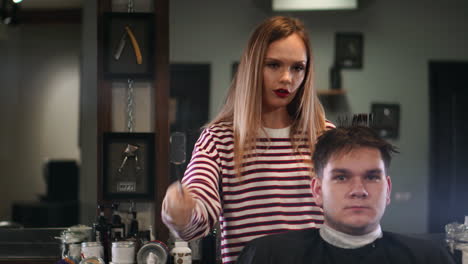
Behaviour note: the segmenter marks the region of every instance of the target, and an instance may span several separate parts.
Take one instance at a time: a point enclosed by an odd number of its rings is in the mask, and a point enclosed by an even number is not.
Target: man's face
[[[391,182],[390,177],[386,175],[385,167],[379,150],[375,148],[363,147],[352,150],[349,152],[337,153],[331,156],[323,171],[322,178],[313,179],[312,188],[317,204],[322,206],[324,211],[325,223],[336,230],[352,235],[362,235],[373,231],[377,228],[384,213],[386,205],[390,203]]]

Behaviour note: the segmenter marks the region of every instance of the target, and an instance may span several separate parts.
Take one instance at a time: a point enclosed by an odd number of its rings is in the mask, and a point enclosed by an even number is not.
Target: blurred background
[[[372,112],[372,104],[383,105],[382,112],[390,113],[389,128],[398,134],[388,139],[399,147],[400,152],[391,166],[393,189],[392,201],[383,220],[383,228],[392,231],[412,233],[441,232],[440,224],[431,229],[431,219],[445,223],[464,220],[458,216],[440,210],[450,207],[462,216],[468,213],[460,210],[459,204],[463,201],[457,195],[467,184],[466,166],[461,162],[468,160],[462,141],[438,142],[438,138],[450,140],[466,127],[457,126],[466,121],[457,111],[462,111],[463,97],[451,92],[450,87],[463,87],[466,99],[468,51],[468,2],[463,0],[431,1],[390,1],[360,0],[356,8],[340,10],[300,11],[277,11],[272,9],[272,0],[239,0],[235,1],[215,0],[169,0],[169,43],[171,70],[171,95],[191,94],[199,92],[206,101],[194,106],[207,111],[198,122],[200,126],[214,116],[222,104],[233,74],[233,66],[237,62],[253,28],[265,18],[275,15],[289,15],[302,19],[309,31],[313,49],[316,89],[322,91],[320,97],[326,109],[327,117],[334,123],[341,114]],[[67,1],[24,0],[10,22],[0,25],[0,220],[13,220],[13,205],[31,201],[42,201],[48,197],[48,161],[73,161],[79,174],[77,183],[70,182],[56,188],[76,192],[79,205],[78,223],[89,224],[95,219],[97,194],[97,144],[96,140],[97,122],[97,5],[95,0]],[[362,38],[362,50],[358,55],[363,65],[357,68],[344,68],[339,71],[341,86],[338,93],[328,93],[331,88],[330,70],[336,63],[336,33],[358,33]],[[152,112],[151,85],[138,81],[135,85],[135,132],[150,132],[155,118]],[[112,92],[112,129],[116,132],[126,131],[126,98],[124,82],[114,82]],[[443,157],[459,157],[445,160],[441,168],[433,167],[436,148],[440,146],[453,156],[437,151]],[[142,204],[142,225],[148,225],[154,215],[152,206]],[[135,12],[150,12],[154,7],[150,1],[135,0]],[[178,108],[179,125],[190,119],[190,109]],[[114,0],[112,6],[114,12],[126,12],[127,1]],[[198,88],[183,78],[195,73],[202,88]],[[181,128],[195,131],[197,123]],[[447,133],[436,129],[445,127],[454,128]],[[439,194],[446,198],[441,205],[437,203]],[[48,17],[40,17],[41,10],[48,10]]]

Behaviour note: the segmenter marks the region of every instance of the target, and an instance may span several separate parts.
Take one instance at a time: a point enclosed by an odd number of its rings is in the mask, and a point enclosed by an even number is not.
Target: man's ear
[[[323,202],[322,189],[322,183],[321,179],[316,176],[314,177],[313,178],[311,184],[311,188],[313,195],[315,199],[315,203],[320,206],[322,206]]]
[[[391,201],[391,194],[392,184],[390,176],[386,176],[387,184],[387,191],[386,204],[389,205]]]

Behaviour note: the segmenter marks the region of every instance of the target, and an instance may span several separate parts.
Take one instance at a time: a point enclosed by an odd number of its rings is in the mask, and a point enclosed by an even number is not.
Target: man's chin
[[[330,215],[325,215],[325,221],[328,226],[338,231],[351,235],[361,235],[369,233],[375,230],[378,225],[378,222],[373,215],[363,214],[354,214],[338,217],[334,217]]]
[[[341,232],[351,235],[363,235],[371,232],[375,229],[376,225],[374,220],[373,222],[369,217],[356,216],[345,220],[339,223],[337,221],[334,227],[332,224],[331,227],[336,229]]]
[[[345,233],[347,233],[351,235],[363,235],[371,232],[374,231],[376,225],[371,221],[367,220],[368,221],[362,220],[360,222],[358,218],[357,220],[350,222],[344,224],[343,226],[346,231]]]

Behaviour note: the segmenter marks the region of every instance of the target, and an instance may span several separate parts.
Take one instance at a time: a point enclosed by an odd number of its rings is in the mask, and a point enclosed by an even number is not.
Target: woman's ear
[[[317,177],[313,177],[311,184],[311,187],[312,193],[315,199],[315,203],[320,206],[322,206],[323,202],[322,189],[322,183],[321,179]]]

